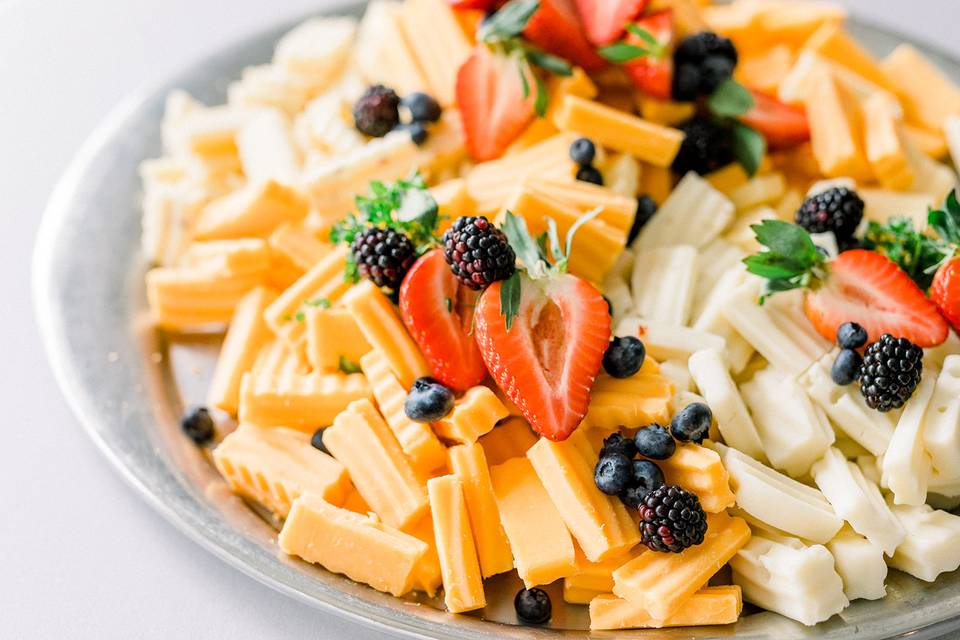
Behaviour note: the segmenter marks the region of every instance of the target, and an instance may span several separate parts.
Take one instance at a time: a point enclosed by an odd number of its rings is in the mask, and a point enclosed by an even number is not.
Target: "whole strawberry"
[[[960,257],[953,257],[947,261],[938,269],[930,290],[930,296],[942,315],[946,318],[954,329],[960,332]]]

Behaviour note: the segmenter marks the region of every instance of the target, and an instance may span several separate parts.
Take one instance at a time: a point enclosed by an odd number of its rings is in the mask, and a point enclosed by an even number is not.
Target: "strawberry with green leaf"
[[[632,24],[626,25],[627,37],[623,40],[599,48],[600,55],[611,62],[622,65],[638,89],[649,96],[668,101],[672,94],[673,70],[672,47],[674,36],[673,11],[665,10],[642,17]]]
[[[910,277],[887,257],[873,251],[859,249],[847,251],[830,261],[819,251],[806,231],[797,225],[777,220],[766,220],[752,227],[759,243],[768,249],[745,259],[748,271],[767,279],[761,300],[774,293],[800,288],[805,289],[804,306],[806,314],[818,332],[832,342],[836,342],[838,326],[847,322],[856,322],[867,330],[871,343],[884,334],[906,338],[920,347],[927,348],[942,344],[946,339],[949,327],[934,305]]]
[[[583,420],[589,406],[591,389],[611,337],[611,318],[606,301],[592,284],[566,272],[573,236],[581,226],[597,215],[598,211],[591,212],[578,220],[569,230],[564,251],[554,222],[548,221],[548,232],[536,239],[532,238],[523,219],[508,211],[503,228],[523,267],[506,281],[495,282],[481,296],[475,313],[475,337],[488,371],[510,400],[515,403],[535,431],[552,440],[565,440]]]
[[[955,190],[950,192],[942,209],[930,211],[928,215],[928,226],[947,244],[944,248],[945,258],[937,269],[931,285],[930,294],[931,298],[954,329],[960,332],[960,258],[957,254],[960,249],[960,204]]]

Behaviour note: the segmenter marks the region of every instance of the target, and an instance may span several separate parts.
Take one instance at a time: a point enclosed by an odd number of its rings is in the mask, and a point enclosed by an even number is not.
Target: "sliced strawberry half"
[[[455,10],[477,10],[488,11],[494,9],[496,4],[500,4],[495,0],[447,0],[448,4]]]
[[[673,59],[669,51],[674,39],[673,11],[665,10],[644,17],[636,22],[636,26],[650,33],[669,52],[663,57],[659,58],[649,57],[639,58],[625,64],[624,68],[639,90],[652,97],[664,100],[670,100],[672,96],[673,68]],[[627,38],[628,43],[646,48],[649,45],[636,34],[630,33]]]
[[[598,55],[584,32],[573,0],[541,0],[539,9],[533,14],[524,31],[524,35],[533,43],[547,52],[563,58],[588,71],[597,71],[606,65],[605,60]]]
[[[405,277],[400,289],[400,311],[404,323],[430,365],[434,377],[445,385],[457,391],[465,391],[486,379],[486,370],[478,347],[470,334],[478,294],[460,284],[445,261],[442,249],[434,249],[419,259]]]
[[[606,45],[620,38],[625,30],[625,26],[639,17],[648,4],[650,0],[576,0],[577,8],[583,22],[586,33],[591,42],[599,46]]]
[[[590,400],[590,392],[611,336],[611,320],[607,304],[597,289],[587,281],[568,274],[563,274],[535,281],[524,275],[520,275],[521,288],[519,312],[509,331],[501,311],[500,295],[503,282],[495,283],[480,297],[475,320],[475,336],[488,370],[509,399],[517,406],[534,430],[552,440],[563,441],[576,429],[586,415]]]
[[[923,348],[937,346],[946,340],[950,328],[933,303],[903,270],[886,257],[872,251],[853,250],[842,253],[830,263],[829,274],[819,285],[807,293],[805,300],[806,313],[818,332],[832,342],[836,340],[837,330],[842,323],[852,321],[858,323],[868,331],[870,343],[887,333],[897,337],[903,337]]]
[[[954,257],[943,264],[937,271],[930,290],[930,297],[941,313],[956,331],[960,332],[960,257]]]
[[[810,126],[805,110],[800,107],[788,105],[769,95],[760,91],[752,90],[754,101],[754,107],[740,118],[741,122],[757,130],[766,138],[768,145],[771,149],[781,149],[796,146],[810,140]]]
[[[517,57],[495,54],[486,46],[480,43],[459,69],[456,84],[456,96],[464,128],[467,148],[472,158],[479,162],[497,158],[526,127],[534,116],[534,79],[528,77],[529,95],[524,97],[523,81],[520,75],[520,62]]]

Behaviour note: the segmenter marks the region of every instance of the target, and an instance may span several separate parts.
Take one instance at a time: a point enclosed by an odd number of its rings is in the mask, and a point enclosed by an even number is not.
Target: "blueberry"
[[[850,349],[843,349],[838,355],[831,369],[831,377],[836,384],[842,386],[846,386],[851,384],[860,378],[863,364],[863,358],[857,351]]]
[[[412,122],[435,122],[439,120],[441,116],[442,110],[438,102],[431,96],[425,93],[419,92],[414,92],[402,98],[400,102],[400,106],[405,108],[409,111]]]
[[[630,459],[634,458],[637,452],[635,444],[633,439],[623,437],[620,433],[614,433],[603,440],[603,442],[600,453],[601,458],[608,455],[616,454],[620,454]]]
[[[708,436],[713,417],[712,410],[704,403],[692,403],[680,410],[672,419],[670,429],[673,437],[682,442],[692,441],[699,444]]]
[[[206,407],[192,407],[183,417],[181,421],[181,427],[185,434],[198,445],[202,445],[208,442],[213,438],[215,430],[215,425],[209,411]]]
[[[600,458],[595,466],[594,475],[595,484],[599,490],[608,495],[618,495],[630,486],[633,477],[632,472],[632,461],[627,457],[621,454],[610,454]]]
[[[596,148],[593,142],[587,138],[578,138],[570,145],[570,158],[581,167],[586,167],[592,165],[596,156]]]
[[[664,475],[658,465],[648,460],[637,460],[632,462],[631,486],[624,491],[620,496],[623,503],[628,506],[635,509],[639,508],[644,498],[648,493],[665,485]]]
[[[632,244],[641,230],[649,221],[657,211],[658,206],[655,200],[648,195],[643,195],[638,198],[638,204],[634,220],[632,226],[628,235],[627,244]]]
[[[552,613],[552,604],[549,595],[541,589],[537,588],[530,589],[521,589],[515,597],[514,604],[518,618],[523,622],[529,624],[543,624],[550,620]]]
[[[397,126],[395,130],[406,131],[410,134],[412,141],[419,146],[423,144],[427,139],[428,135],[428,131],[424,123],[420,122],[415,122],[407,124],[401,124]]]
[[[314,432],[311,438],[311,444],[313,447],[326,454],[330,454],[323,441],[323,435],[326,428],[321,428]]]
[[[422,377],[415,381],[404,403],[404,410],[407,417],[415,422],[429,423],[434,422],[444,417],[452,410],[454,403],[454,395],[452,391],[431,377]]]
[[[837,337],[837,342],[841,349],[858,349],[864,346],[868,339],[867,331],[860,325],[854,322],[848,322],[843,324],[838,328]]]
[[[577,180],[601,186],[604,184],[603,177],[599,170],[592,166],[581,166],[578,170],[576,176]]]
[[[646,353],[645,346],[638,338],[631,336],[625,337],[616,337],[612,340],[603,357],[602,363],[606,372],[614,378],[628,378],[637,373],[642,367]]]
[[[645,428],[639,429],[635,437],[635,444],[639,455],[649,458],[659,460],[664,460],[672,456],[676,449],[676,444],[673,438],[667,430],[662,426],[658,424],[654,424]]]

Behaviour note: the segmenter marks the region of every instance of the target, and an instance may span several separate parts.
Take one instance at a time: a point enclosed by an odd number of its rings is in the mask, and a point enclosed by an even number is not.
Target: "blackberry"
[[[687,37],[680,42],[674,53],[674,61],[675,71],[672,90],[674,99],[680,101],[692,101],[702,96],[711,94],[725,81],[732,77],[733,71],[738,61],[738,55],[735,47],[731,41],[712,32],[704,31]]]
[[[902,407],[914,392],[921,379],[923,350],[905,338],[896,338],[889,334],[885,334],[866,348],[860,379],[861,392],[868,406],[879,411],[885,412]]]
[[[506,280],[514,273],[516,256],[505,234],[498,229],[483,216],[464,216],[456,220],[453,225],[443,236],[444,256],[455,276],[466,286],[475,290],[484,289],[495,281]]]
[[[688,548],[702,543],[707,530],[706,517],[697,496],[676,485],[665,485],[648,493],[643,500],[639,510],[641,518],[640,526],[643,543],[653,551],[679,553]]]
[[[390,88],[378,84],[369,86],[353,106],[353,115],[356,129],[363,133],[373,137],[384,137],[400,123],[399,109],[400,97]]]
[[[591,165],[585,165],[578,168],[576,175],[577,180],[601,186],[605,183],[601,172],[595,167]]]
[[[352,243],[351,248],[359,273],[373,281],[377,286],[397,291],[403,278],[416,259],[416,250],[409,238],[396,230],[371,227],[356,235]]]
[[[811,233],[833,232],[841,250],[845,250],[862,220],[864,212],[864,203],[854,190],[843,187],[835,187],[806,199],[796,214],[796,223]]]
[[[732,133],[729,126],[704,119],[696,118],[679,127],[686,134],[671,168],[680,175],[693,171],[701,175],[714,171],[732,162],[734,158]]]
[[[654,199],[647,195],[641,195],[638,199],[638,203],[635,217],[628,235],[627,244],[630,245],[638,236],[643,227],[647,224],[656,212],[658,208],[658,204]]]

